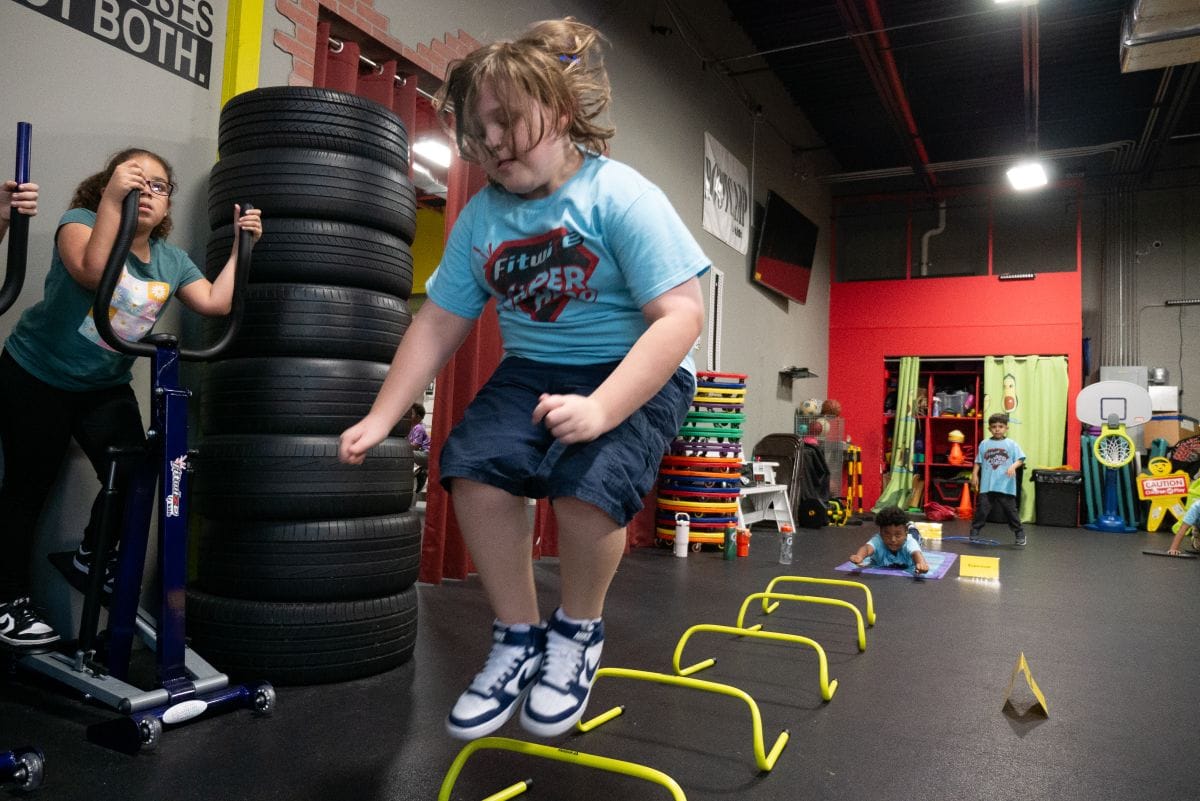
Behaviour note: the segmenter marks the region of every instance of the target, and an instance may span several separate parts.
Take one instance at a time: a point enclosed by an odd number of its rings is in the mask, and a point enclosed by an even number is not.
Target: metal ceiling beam
[[[1022,44],[1025,117],[1025,133],[1026,145],[1035,155],[1038,147],[1039,106],[1039,22],[1037,5],[1022,8]]]
[[[891,52],[891,45],[876,0],[865,0],[869,21],[864,21],[854,0],[836,0],[836,6],[843,23],[854,42],[878,96],[901,137],[904,149],[913,167],[913,171],[921,180],[926,190],[931,193],[936,192],[937,181],[927,167],[930,161],[897,67]]]

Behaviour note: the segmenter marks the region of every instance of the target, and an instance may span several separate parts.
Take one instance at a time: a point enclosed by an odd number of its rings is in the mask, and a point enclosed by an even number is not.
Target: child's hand
[[[850,556],[849,559],[850,562],[856,565],[861,565],[864,559],[856,553]]]
[[[0,188],[0,220],[9,221],[11,217],[11,211],[15,208],[19,213],[29,216],[33,216],[37,214],[38,185],[33,183],[24,183],[19,185],[12,179],[4,181]]]
[[[386,438],[390,431],[391,426],[386,426],[383,422],[369,415],[342,433],[340,437],[338,457],[341,462],[348,464],[361,464],[365,459],[367,452]]]
[[[102,198],[120,205],[131,190],[135,189],[144,193],[149,191],[142,167],[135,159],[118,164],[103,191]]]
[[[542,394],[532,416],[533,425],[543,423],[554,437],[565,444],[592,441],[612,428],[602,407],[589,397],[577,395],[560,395]]]
[[[926,562],[922,561],[915,564],[915,570],[918,575],[923,575],[929,572],[930,568]]]
[[[257,242],[261,238],[263,231],[261,217],[261,209],[255,208],[250,209],[243,214],[239,204],[234,204],[234,239],[235,247],[240,237],[238,235],[241,230],[246,230],[252,234],[252,244]]]
[[[1015,476],[1017,469],[1015,465],[1011,465],[1006,471],[1006,475],[1010,476]]]

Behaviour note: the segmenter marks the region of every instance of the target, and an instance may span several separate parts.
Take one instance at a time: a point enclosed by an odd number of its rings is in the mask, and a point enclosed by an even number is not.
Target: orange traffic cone
[[[959,506],[957,508],[957,514],[960,519],[972,519],[974,515],[974,511],[971,499],[971,493],[969,484],[964,482]]]

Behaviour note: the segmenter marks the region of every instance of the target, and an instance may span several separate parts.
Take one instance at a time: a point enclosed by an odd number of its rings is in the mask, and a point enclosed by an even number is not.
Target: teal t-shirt
[[[100,339],[91,314],[96,293],[79,285],[70,275],[59,254],[56,241],[53,249],[51,267],[45,281],[43,299],[24,312],[5,344],[5,350],[28,372],[48,384],[64,390],[82,391],[106,388],[130,382],[133,357],[117,353]],[[110,318],[114,331],[126,339],[135,341],[149,333],[171,297],[179,288],[203,277],[200,270],[183,250],[158,239],[150,239],[150,263],[145,263],[130,254],[110,306]],[[76,207],[67,211],[58,224],[77,223],[95,227],[96,212]]]

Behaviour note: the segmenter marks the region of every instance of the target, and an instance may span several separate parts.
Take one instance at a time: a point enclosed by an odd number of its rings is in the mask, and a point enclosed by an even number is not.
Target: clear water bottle
[[[690,518],[688,514],[684,512],[676,513],[675,522],[676,520],[674,540],[674,557],[685,558],[688,556],[690,533]]]
[[[791,525],[784,524],[780,526],[781,539],[779,563],[787,565],[791,564],[793,560],[793,545],[794,533]]]

